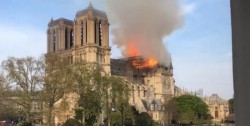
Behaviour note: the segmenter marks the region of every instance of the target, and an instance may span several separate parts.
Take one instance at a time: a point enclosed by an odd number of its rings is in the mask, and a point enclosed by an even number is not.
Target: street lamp
[[[122,126],[123,126],[124,122],[123,124],[123,117],[124,107],[123,102],[120,109],[120,110],[122,118],[121,120],[122,124]]]
[[[121,121],[122,126],[123,126],[124,122],[123,121],[124,116],[123,118],[124,106],[124,105],[123,102],[120,108],[121,109],[118,109],[121,113],[122,118]],[[112,106],[111,109],[112,112],[115,112],[116,110],[115,106]]]
[[[115,112],[116,111],[115,107],[112,106],[111,109],[112,112]]]

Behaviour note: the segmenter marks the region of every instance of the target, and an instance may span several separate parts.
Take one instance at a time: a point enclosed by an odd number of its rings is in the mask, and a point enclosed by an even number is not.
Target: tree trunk
[[[29,110],[25,113],[26,119],[25,117],[25,121],[29,123],[30,121],[30,110]]]
[[[53,108],[51,107],[49,107],[48,112],[48,118],[47,116],[48,120],[48,126],[54,126],[54,119],[52,119],[53,115],[52,117],[52,112]]]

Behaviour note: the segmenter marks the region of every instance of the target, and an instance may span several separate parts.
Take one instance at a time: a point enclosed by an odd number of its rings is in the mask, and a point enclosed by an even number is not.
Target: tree
[[[80,122],[79,122],[75,119],[71,119],[71,118],[67,120],[66,121],[62,126],[82,126]]]
[[[111,104],[121,113],[123,113],[119,115],[123,115],[128,116],[127,111],[129,106],[128,102],[129,92],[130,94],[129,89],[121,78],[109,76],[110,75],[106,75],[104,71],[102,71],[102,67],[97,64],[91,63],[87,63],[83,61],[76,61],[73,65],[73,69],[72,78],[74,81],[75,86],[75,90],[79,95],[80,97],[78,101],[78,107],[75,111],[76,116],[74,117],[87,125],[93,125],[93,124],[99,116],[102,113],[106,112],[107,116],[107,121],[109,125],[110,123],[111,111]]]
[[[97,64],[87,63],[83,61],[76,61],[72,66],[73,71],[72,74],[72,78],[74,81],[75,92],[80,96],[78,100],[78,107],[75,112],[76,112],[76,114],[75,118],[79,120],[83,123],[87,122],[86,123],[86,125],[93,125],[93,124],[99,116],[99,115],[102,111],[103,104],[102,99],[102,92],[103,94],[102,88],[103,90],[102,81],[101,68]]]
[[[140,113],[138,116],[137,115],[135,120],[136,126],[152,126],[153,125],[153,121],[151,117],[148,113],[144,112]]]
[[[48,125],[50,126],[54,125],[53,112],[55,108],[55,103],[62,99],[64,95],[68,92],[70,92],[71,82],[72,84],[71,77],[71,69],[69,65],[67,64],[66,60],[59,56],[58,54],[54,53],[49,53],[43,56],[43,68],[45,72],[44,71],[43,84],[43,93],[42,95],[44,100],[46,104],[47,110],[46,114],[47,120]]]
[[[129,87],[123,79],[119,77],[112,76],[109,78],[110,86],[109,92],[109,97],[111,101],[111,107],[113,107],[118,111],[120,112],[120,117],[121,123],[125,124],[124,123],[124,120],[127,119],[132,119],[134,118],[131,107],[128,102],[129,101],[130,93],[130,89]],[[112,120],[114,120],[113,117]],[[112,118],[112,115],[111,116]]]
[[[25,118],[27,122],[30,122],[31,111],[33,99],[37,93],[38,90],[40,90],[42,79],[43,70],[42,67],[42,62],[40,59],[36,59],[32,57],[21,58],[17,58],[11,57],[4,61],[3,61],[2,65],[4,72],[6,75],[6,80],[14,89],[13,93],[12,91],[14,97],[11,98],[14,103],[17,104],[22,107],[25,114]]]
[[[190,95],[181,95],[183,96],[175,97],[170,100],[166,107],[166,112],[172,112],[172,115],[174,120],[184,124],[195,123],[200,123],[200,122],[205,120],[209,120],[209,114],[208,107],[206,103],[202,101],[202,99],[196,96]]]
[[[229,112],[230,114],[234,113],[234,98],[228,100],[229,106]]]
[[[18,112],[13,103],[13,102],[10,101],[12,100],[9,100],[11,96],[11,89],[8,85],[6,81],[3,73],[0,73],[0,97],[1,95],[0,100],[0,120],[6,120],[17,121],[18,117]]]

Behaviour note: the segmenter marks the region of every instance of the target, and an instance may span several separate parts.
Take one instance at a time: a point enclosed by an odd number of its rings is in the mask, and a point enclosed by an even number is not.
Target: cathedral
[[[131,105],[136,107],[139,112],[148,112],[154,120],[164,124],[165,120],[163,115],[164,113],[164,109],[163,105],[166,99],[170,99],[174,96],[175,84],[173,76],[173,70],[172,63],[168,66],[164,66],[160,64],[155,65],[154,67],[146,68],[140,66],[140,62],[145,61],[144,57],[139,56],[133,57],[129,57],[117,59],[110,59],[111,52],[111,48],[109,44],[109,22],[106,13],[102,11],[95,9],[91,4],[85,9],[77,12],[74,20],[64,19],[66,18],[60,18],[55,20],[51,19],[48,25],[47,36],[47,53],[54,52],[60,54],[63,58],[67,59],[69,65],[77,59],[81,59],[91,63],[97,63],[101,65],[104,71],[107,75],[121,77],[124,81],[128,82],[132,90],[129,102]],[[61,118],[57,117],[56,123],[60,123],[65,122],[65,118]],[[66,117],[70,116],[73,117],[74,115],[69,115]]]

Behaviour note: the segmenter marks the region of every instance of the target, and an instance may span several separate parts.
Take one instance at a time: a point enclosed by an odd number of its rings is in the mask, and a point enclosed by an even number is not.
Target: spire
[[[88,9],[93,9],[93,6],[91,2],[90,3]]]
[[[170,66],[169,64],[170,69],[173,69],[172,61],[171,54],[170,55]]]
[[[51,17],[50,22],[53,22],[54,21],[53,17]]]

